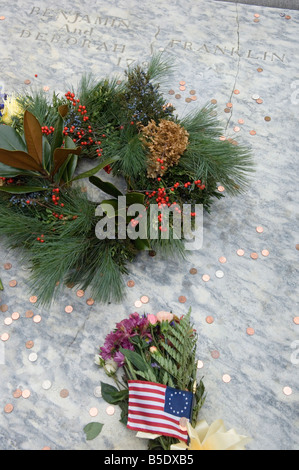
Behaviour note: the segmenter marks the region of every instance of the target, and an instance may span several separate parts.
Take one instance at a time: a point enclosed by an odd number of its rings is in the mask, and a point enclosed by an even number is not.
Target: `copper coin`
[[[5,342],[9,340],[10,336],[8,333],[3,333],[0,338],[3,342]]]
[[[135,286],[135,282],[133,280],[129,280],[131,281],[128,281],[127,285],[130,289],[131,288]]]
[[[244,122],[244,119],[239,119],[238,122],[240,124],[244,124],[245,120]]]
[[[191,99],[192,101],[196,101],[197,100],[197,96],[192,96]]]
[[[186,82],[183,80],[182,80],[178,83],[182,86],[186,85]]]
[[[51,451],[51,448],[47,446],[46,446],[41,450],[46,451]]]
[[[5,317],[4,323],[7,327],[8,326],[12,324],[13,323],[13,319],[11,317],[7,317],[6,319]]]
[[[234,89],[234,94],[238,95],[239,93],[240,95],[240,92],[237,88],[235,91]]]
[[[21,397],[22,395],[22,390],[18,389],[16,389],[13,393],[13,397],[17,399]]]
[[[185,303],[187,300],[185,296],[180,296],[178,300],[179,300],[180,303]]]
[[[27,78],[24,82],[25,85],[30,85],[31,83],[32,82],[28,79]]]
[[[40,315],[35,315],[33,318],[33,322],[37,324],[41,322],[42,319]]]
[[[94,305],[95,301],[93,300],[95,299],[89,298],[86,302],[88,306],[90,306]]]
[[[6,312],[8,311],[8,306],[5,304],[1,305],[0,308],[1,312],[5,313]]]
[[[249,336],[253,336],[255,334],[255,330],[252,328],[247,328],[247,330],[246,331]]]
[[[32,302],[33,304],[37,302],[38,298],[37,300],[37,296],[31,296],[29,300],[31,304]]]
[[[0,16],[0,20],[5,20],[5,16]]]
[[[234,105],[230,102],[226,104],[227,109],[228,108],[232,108],[233,106]]]
[[[198,272],[196,268],[191,268],[189,272],[190,272],[190,274],[194,275],[198,273],[196,272]]]
[[[297,325],[299,325],[299,317],[295,317],[293,320],[293,322]]]
[[[245,252],[243,249],[238,249],[237,251],[237,255],[241,257],[242,256],[244,256]]]
[[[212,316],[208,316],[207,318],[206,316],[206,323],[211,324],[215,323],[214,322],[214,318]]]
[[[212,99],[211,102],[213,104],[217,104],[217,100],[216,99]]]
[[[229,108],[225,108],[224,111],[226,113],[231,113],[231,109]]]
[[[25,313],[26,318],[32,318],[34,315],[33,311],[29,310]]]
[[[230,375],[226,374],[224,374],[222,378],[223,382],[225,383],[229,383],[231,382],[231,378]]]
[[[202,276],[202,280],[205,282],[209,282],[210,280],[210,276],[206,274]]]
[[[254,13],[254,17],[259,18],[260,16],[260,15],[256,13],[255,15]]]
[[[263,72],[263,68],[259,68],[256,70],[260,73]]]
[[[4,408],[4,412],[8,414],[10,414],[13,410],[14,408],[12,404],[7,404]]]
[[[4,266],[5,271],[6,270],[10,270],[12,268],[12,264],[8,263],[5,263]]]
[[[291,388],[289,387],[284,387],[283,389],[283,393],[287,396],[293,395],[292,394],[293,392]]]
[[[260,21],[260,20],[256,18],[253,20],[255,23],[259,23]]]
[[[67,389],[63,389],[62,391],[61,389],[60,396],[61,398],[65,398],[69,397],[69,391]]]
[[[252,255],[250,255],[252,259],[256,260],[257,258],[258,260],[258,254],[254,252],[252,253],[250,254]]]
[[[190,90],[190,95],[195,95],[196,93],[196,91],[194,90]],[[213,101],[213,100],[212,99],[212,101]]]
[[[286,15],[285,18],[285,19],[290,20],[291,18],[291,16],[290,15]]]
[[[67,288],[71,289],[76,285],[73,283],[70,283],[66,284]]]
[[[149,303],[149,297],[145,295],[140,298],[142,299],[140,299],[143,304],[145,304]]]
[[[256,136],[256,131],[255,130],[251,130],[250,133],[250,135],[254,136],[255,134]]]
[[[179,90],[180,88],[180,91],[185,91],[186,89],[186,87],[184,86],[180,86]]]
[[[27,349],[32,349],[34,347],[34,343],[31,339],[30,341],[27,341],[25,345]]]
[[[96,417],[98,414],[98,409],[94,407],[95,408],[91,408],[89,411],[90,416],[92,417]]]
[[[169,89],[169,94],[172,95],[176,94],[175,93],[175,91],[171,89],[170,91]]]
[[[134,304],[136,308],[138,308],[142,307],[142,302],[139,300],[137,300],[137,302],[136,300]]]
[[[11,317],[13,321],[14,319],[15,321],[19,319],[20,318],[20,314],[18,312],[14,312]]]
[[[190,99],[189,97],[184,100],[188,103],[192,102],[191,97]]]
[[[76,297],[82,298],[85,294],[86,293],[82,290],[78,290],[76,294],[78,296]]]
[[[222,264],[225,264],[227,261],[227,259],[223,256],[219,258],[219,262]]]
[[[226,189],[222,186],[218,186],[218,191],[220,192],[224,192],[225,190]]]
[[[65,308],[65,312],[69,314],[73,312],[73,307],[71,306],[66,306]]]
[[[13,280],[9,282],[9,286],[12,287],[16,287],[17,283],[17,281],[15,280]]]
[[[221,356],[220,355],[219,351],[215,350],[211,352],[211,355],[213,359],[217,359]]]
[[[234,132],[240,132],[241,128],[239,126],[235,126],[234,128]]]
[[[187,429],[188,419],[184,417],[182,417],[179,422],[179,426],[182,431],[187,431]]]
[[[268,257],[270,253],[269,252],[268,250],[262,250],[262,254],[264,257]]]
[[[115,408],[112,406],[108,406],[106,409],[106,411],[107,415],[111,416],[115,414]]]
[[[175,97],[177,99],[181,99],[181,95],[180,94],[176,94]]]
[[[259,226],[256,228],[257,233],[263,233],[264,230],[263,227]]]
[[[271,117],[270,116],[267,116],[263,119],[267,122],[270,122],[271,121]]]
[[[46,93],[47,92],[50,90],[50,87],[48,86],[44,86],[43,89]]]
[[[155,257],[156,256],[156,252],[154,250],[150,250],[149,252],[149,256],[151,257]]]
[[[296,248],[295,246],[296,250],[298,250],[299,252],[299,244],[296,244]],[[3,311],[3,310],[2,309],[2,311]]]
[[[28,399],[31,395],[31,394],[30,390],[26,389],[22,392],[22,396],[24,399]]]
[[[259,104],[262,104],[263,102],[264,101],[260,98],[255,101]]]
[[[219,139],[221,141],[225,141],[226,139],[226,137],[224,136],[220,136]]]

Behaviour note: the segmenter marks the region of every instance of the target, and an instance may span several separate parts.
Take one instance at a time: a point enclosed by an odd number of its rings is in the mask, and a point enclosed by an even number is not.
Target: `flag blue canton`
[[[191,392],[178,390],[167,386],[165,396],[165,402],[164,411],[177,417],[184,417],[190,420],[192,412],[193,395]]]

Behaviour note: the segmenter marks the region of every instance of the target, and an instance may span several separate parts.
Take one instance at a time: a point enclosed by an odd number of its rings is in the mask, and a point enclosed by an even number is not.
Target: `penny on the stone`
[[[247,331],[247,335],[252,336],[255,334],[255,330],[253,328],[249,327],[248,329],[247,327],[246,333]]]
[[[90,409],[89,412],[90,416],[92,417],[96,417],[98,414],[98,409],[94,407]]]
[[[111,416],[114,415],[115,412],[115,408],[112,406],[108,406],[106,409],[106,411],[107,415]]]
[[[13,393],[13,397],[17,399],[21,397],[22,395],[22,390],[18,389],[16,389]]]
[[[176,94],[175,93],[175,91],[171,89],[170,91],[169,89],[169,94],[172,95]]]
[[[176,94],[175,97],[177,99],[181,99],[181,95],[180,94]]]
[[[207,318],[206,316],[206,323],[211,324],[215,323],[214,322],[214,318],[212,316],[208,316]]]
[[[7,404],[6,406],[5,404],[4,411],[7,415],[8,414],[13,413],[11,412],[15,409],[14,408],[12,404]]]
[[[218,191],[220,192],[224,192],[225,190],[224,186],[220,186],[222,185],[218,186]]]
[[[215,350],[211,352],[211,355],[213,359],[217,359],[221,356],[220,355],[219,351]]]
[[[26,310],[25,317],[28,318],[32,318],[34,315],[33,311],[29,310],[27,312]]]
[[[31,296],[29,300],[31,304],[32,302],[33,304],[37,302],[38,298],[37,300],[37,296]]]
[[[143,304],[145,304],[149,303],[149,297],[145,295],[140,298],[140,299]]]
[[[35,315],[33,318],[33,322],[37,324],[41,322],[42,319],[40,315]]]
[[[231,376],[227,374],[224,374],[222,378],[223,382],[226,383],[230,383],[231,381]]]
[[[8,333],[3,333],[0,338],[3,342],[5,342],[9,340],[10,336]]]
[[[137,302],[136,300],[134,304],[136,308],[140,308],[142,306],[142,302],[139,300],[137,300]]]
[[[24,82],[25,85],[30,85],[31,83],[32,82],[28,79],[27,78]]]
[[[20,314],[18,312],[14,312],[11,316],[12,320],[16,321],[17,320],[20,318]]]
[[[271,121],[271,117],[269,116],[265,116],[264,120],[267,122],[270,122]]]
[[[34,347],[34,343],[31,339],[30,341],[27,341],[25,345],[27,349],[32,349]]]
[[[9,286],[12,287],[16,287],[17,285],[17,281],[16,280],[12,280],[9,282]]]
[[[262,254],[264,257],[268,257],[270,253],[269,252],[269,251],[265,249],[266,250],[262,250]]]
[[[219,259],[219,261],[221,264],[225,264],[227,261],[227,259],[223,256],[222,255]]]
[[[84,291],[80,289],[81,290],[78,290],[76,294],[78,296],[76,297],[82,298],[85,294],[85,292]]]
[[[299,244],[296,244],[296,248],[295,246],[296,250],[298,250],[299,252]]]
[[[196,272],[198,272],[196,268],[191,268],[189,272],[190,272],[190,274],[194,275],[198,273]]]
[[[185,296],[180,296],[178,300],[179,300],[180,303],[185,303],[187,299],[186,298]]]
[[[237,255],[241,257],[244,256],[245,252],[243,249],[238,249],[237,251]]]
[[[131,280],[127,282],[127,286],[130,288],[134,287],[135,286],[135,282],[132,280]]]
[[[299,317],[294,317],[293,322],[297,325],[299,325]]]
[[[73,307],[71,306],[66,306],[65,308],[65,312],[69,314],[73,312]]]
[[[86,302],[88,306],[90,306],[94,305],[95,301],[93,300],[95,299],[89,298]]]
[[[205,282],[211,281],[210,280],[210,276],[206,274],[202,276],[202,280]]]
[[[6,270],[10,270],[12,268],[12,264],[10,263],[5,263],[4,266],[5,271]]]
[[[24,399],[28,399],[31,395],[31,394],[30,390],[27,389],[23,390],[22,395],[22,396]]]
[[[67,398],[69,395],[69,391],[66,389],[62,389],[60,392],[60,397],[63,398]]]
[[[252,259],[257,260],[258,258],[258,254],[254,252],[252,253],[250,254],[252,255],[250,255]]]
[[[283,389],[283,393],[287,396],[293,395],[292,394],[293,392],[291,388],[289,387],[284,387]]]
[[[8,317],[4,319],[4,324],[7,326],[11,325],[13,323],[13,319],[10,317]]]

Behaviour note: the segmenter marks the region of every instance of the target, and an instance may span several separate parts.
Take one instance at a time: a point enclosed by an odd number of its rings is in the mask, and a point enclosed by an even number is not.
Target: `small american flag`
[[[186,428],[182,427],[180,423],[182,417],[191,420],[193,400],[193,395],[191,392],[175,389],[164,385],[151,382],[141,381],[128,381],[129,391],[129,399],[128,420],[127,427],[132,430],[173,437],[182,441],[188,442],[188,434]]]

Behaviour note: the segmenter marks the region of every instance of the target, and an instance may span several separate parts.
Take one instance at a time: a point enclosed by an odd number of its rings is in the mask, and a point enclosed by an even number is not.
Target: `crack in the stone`
[[[158,30],[154,37],[155,38],[155,42],[154,40],[150,45],[151,53],[152,56],[154,53],[153,43],[154,44],[156,42],[157,38],[161,31],[160,27],[158,25]]]
[[[66,357],[66,356],[68,353],[68,352],[72,346],[76,341],[80,333],[81,333],[84,331],[86,323],[87,323],[90,317],[92,312],[89,313],[89,314],[82,324],[78,329],[75,336],[73,338],[68,345],[67,345],[63,356]]]
[[[240,68],[240,59],[241,61],[240,52],[240,23],[239,18],[238,1],[236,4],[236,13],[237,33],[237,50],[238,60],[236,73],[233,88],[230,96],[230,100],[232,103],[232,98],[235,90],[239,74]],[[229,118],[226,126],[226,130],[227,130],[233,115],[233,108]]]

